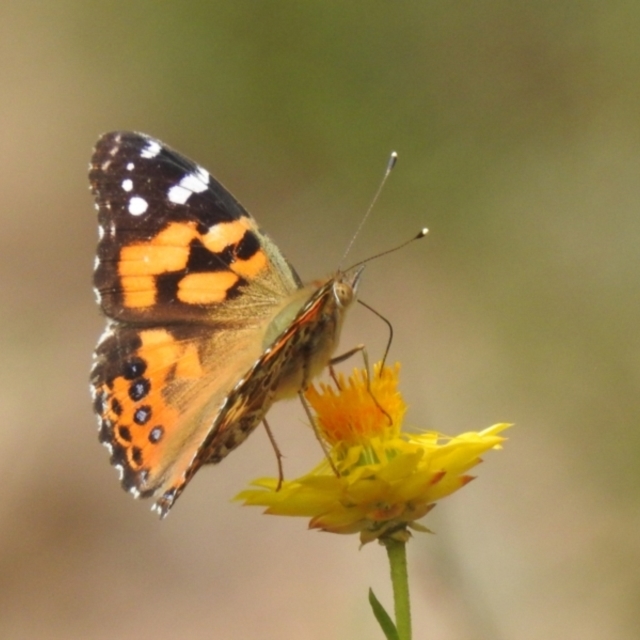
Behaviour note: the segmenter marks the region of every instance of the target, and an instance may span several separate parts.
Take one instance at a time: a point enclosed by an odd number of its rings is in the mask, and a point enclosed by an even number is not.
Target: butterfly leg
[[[367,373],[367,385],[369,380],[369,369],[368,358],[365,345],[361,344],[334,358],[329,361],[329,374],[339,390],[341,389],[338,379],[335,373],[334,366],[335,365],[347,360],[360,351],[363,355],[363,360],[364,360]]]
[[[278,471],[278,483],[275,491],[279,491],[282,485],[284,478],[282,460],[283,456],[278,446],[270,427],[267,422],[265,417],[262,421],[271,444],[274,450],[276,456]]]
[[[363,306],[375,315],[384,322],[387,326],[389,334],[386,346],[384,352],[382,360],[382,369],[386,362],[393,340],[394,335],[393,326],[389,320],[375,309],[360,299],[356,301]]]
[[[342,362],[348,359],[360,351],[365,365],[367,389],[368,394],[370,395],[377,408],[387,417],[390,426],[392,423],[392,419],[390,415],[380,404],[371,391],[370,380],[370,369],[368,353],[365,344],[360,344],[346,352],[330,360],[329,365],[329,373],[339,390],[340,388],[333,366]]]
[[[304,396],[304,393],[300,390],[299,395],[300,399],[306,413],[314,432],[315,436],[319,443],[335,475],[339,477],[339,473],[333,461],[330,456],[330,454],[326,444],[321,436],[317,425],[316,420],[311,411],[311,409]]]

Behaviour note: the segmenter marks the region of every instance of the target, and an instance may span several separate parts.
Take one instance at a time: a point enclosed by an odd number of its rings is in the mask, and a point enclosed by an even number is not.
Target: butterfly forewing
[[[242,206],[208,171],[154,139],[142,134],[127,132],[114,132],[102,136],[96,146],[90,169],[90,182],[97,204],[100,236],[94,280],[95,289],[105,314],[121,321],[161,323],[183,321],[220,322],[220,308],[224,305],[227,317],[246,293],[250,283],[265,316],[270,316],[270,305],[300,286],[299,278],[277,249],[259,230],[254,220]]]

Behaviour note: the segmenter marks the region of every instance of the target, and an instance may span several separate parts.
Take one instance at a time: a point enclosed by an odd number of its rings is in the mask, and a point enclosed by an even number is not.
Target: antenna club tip
[[[417,234],[416,239],[420,239],[424,237],[428,234],[428,228],[424,227],[426,228],[421,229],[419,233]]]
[[[392,151],[390,155],[389,160],[387,167],[387,174],[395,167],[398,157],[398,156],[397,152],[393,151]]]

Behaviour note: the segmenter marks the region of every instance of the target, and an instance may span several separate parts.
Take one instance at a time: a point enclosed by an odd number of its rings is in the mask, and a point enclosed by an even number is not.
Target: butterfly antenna
[[[346,249],[340,261],[339,265],[340,269],[362,229],[379,197],[384,186],[392,170],[395,166],[397,161],[398,155],[394,150],[390,156],[384,175],[374,196],[365,214],[361,220]]]
[[[428,234],[428,229],[425,227],[420,230],[418,234],[396,246],[369,257],[350,266],[348,271],[365,264],[371,261],[399,250],[411,243],[424,237]]]

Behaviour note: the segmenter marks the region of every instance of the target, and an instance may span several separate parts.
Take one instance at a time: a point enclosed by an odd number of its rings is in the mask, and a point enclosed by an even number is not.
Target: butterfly
[[[201,465],[219,462],[243,442],[261,422],[274,402],[297,395],[327,366],[337,346],[345,313],[355,297],[363,267],[337,271],[332,277],[305,285],[287,260],[241,204],[207,170],[157,140],[142,133],[119,131],[100,136],[91,159],[89,178],[98,213],[99,235],[94,274],[96,298],[108,322],[96,347],[90,379],[101,441],[111,452],[111,462],[120,472],[122,486],[136,497],[153,498],[153,509],[163,518]]]

